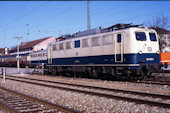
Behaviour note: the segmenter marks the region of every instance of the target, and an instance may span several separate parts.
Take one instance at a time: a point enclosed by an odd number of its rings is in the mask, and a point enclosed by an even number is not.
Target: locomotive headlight
[[[160,54],[160,51],[159,50],[155,53]]]
[[[138,54],[142,54],[142,51],[140,50],[139,49]]]

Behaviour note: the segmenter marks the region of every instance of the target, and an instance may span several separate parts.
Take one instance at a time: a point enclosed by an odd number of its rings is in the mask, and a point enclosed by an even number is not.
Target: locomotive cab
[[[133,36],[132,41],[130,41],[134,44],[131,44],[131,53],[135,53],[134,55],[133,62],[140,65],[139,66],[138,71],[139,71],[145,74],[146,75],[151,75],[151,73],[159,72],[160,71],[159,56],[160,51],[159,50],[159,45],[158,41],[157,34],[154,29],[141,28],[137,28],[139,29],[133,29],[133,32],[131,32]]]

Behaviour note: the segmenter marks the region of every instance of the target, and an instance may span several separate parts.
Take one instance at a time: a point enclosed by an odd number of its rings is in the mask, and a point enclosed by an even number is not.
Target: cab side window
[[[121,43],[121,34],[117,34],[117,42],[120,43]]]
[[[74,41],[75,43],[75,48],[79,48],[80,46],[80,40]]]

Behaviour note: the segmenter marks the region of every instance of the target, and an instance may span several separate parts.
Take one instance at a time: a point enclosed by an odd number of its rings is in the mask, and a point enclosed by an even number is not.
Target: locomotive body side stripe
[[[149,53],[145,54],[124,54],[123,62],[115,62],[115,55],[107,55],[97,56],[81,57],[64,58],[58,58],[52,59],[52,64],[48,64],[49,67],[51,65],[56,66],[62,66],[60,65],[67,66],[76,66],[76,65],[78,66],[83,65],[81,66],[85,65],[89,66],[91,65],[98,66],[96,65],[101,66],[114,66],[112,65],[117,66],[115,65],[120,66],[139,66],[140,63],[159,63],[159,54],[153,53]],[[119,55],[121,54],[117,55],[117,57],[121,56]]]
[[[46,65],[47,61],[48,60],[38,60],[34,61],[30,61],[30,63],[35,64],[45,63]]]

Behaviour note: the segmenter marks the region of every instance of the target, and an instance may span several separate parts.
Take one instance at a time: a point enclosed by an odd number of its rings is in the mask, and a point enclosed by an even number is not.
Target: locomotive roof
[[[122,30],[130,28],[137,28],[141,29],[146,28],[142,25],[144,24],[139,25],[127,24],[115,24],[117,25],[113,25],[107,28],[103,28],[103,30],[101,27],[93,29],[82,31],[80,33],[80,31],[76,33],[75,33],[72,35],[69,34],[63,35],[57,38],[59,40],[56,42],[64,41],[64,40],[76,38],[90,35],[94,35],[97,34],[110,32],[115,31]],[[50,44],[56,43],[54,42]]]
[[[78,38],[79,37],[91,35],[102,33],[110,32],[124,29],[130,28],[134,27],[132,28],[144,28],[143,24],[139,25],[134,25],[131,23],[129,24],[116,24],[109,27],[105,28],[102,29],[101,27],[93,29],[82,31],[78,31],[80,32],[75,33],[72,35],[69,34],[63,35],[57,38],[58,39],[60,39],[57,41],[62,41],[66,39]]]

